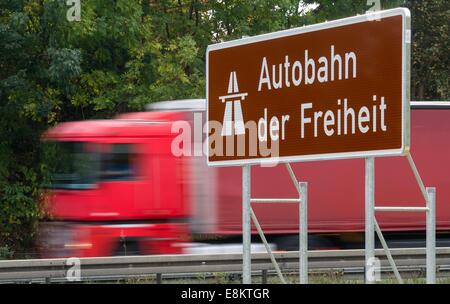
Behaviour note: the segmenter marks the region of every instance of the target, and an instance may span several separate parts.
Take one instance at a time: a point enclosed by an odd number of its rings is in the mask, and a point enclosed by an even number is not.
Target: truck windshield
[[[135,161],[136,157],[134,146],[130,144],[108,144],[81,142],[47,141],[44,145],[44,162],[48,169],[49,175],[49,179],[48,187],[56,189],[90,189],[94,188],[96,183],[101,182],[126,181],[135,179],[137,174]]]
[[[78,142],[55,142],[49,141],[44,144],[44,159],[49,172],[49,188],[74,189],[90,189],[94,187],[98,172],[98,154],[90,143]]]

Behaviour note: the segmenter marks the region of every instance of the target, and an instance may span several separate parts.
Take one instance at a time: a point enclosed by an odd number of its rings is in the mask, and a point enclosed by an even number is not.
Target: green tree
[[[450,100],[450,85],[449,80],[450,72],[450,30],[449,26],[450,14],[450,5],[448,1],[444,0],[430,0],[418,1],[410,0],[406,2],[406,6],[411,10],[412,18],[413,43],[412,48],[412,72],[411,79],[412,99],[417,100]]]

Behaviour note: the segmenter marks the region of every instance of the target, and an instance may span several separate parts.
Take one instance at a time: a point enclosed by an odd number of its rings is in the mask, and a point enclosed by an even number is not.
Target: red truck
[[[184,100],[150,104],[148,112],[122,114],[110,120],[93,120],[61,123],[44,134],[43,138],[48,146],[48,156],[52,161],[52,180],[42,207],[48,216],[40,224],[38,244],[43,257],[98,256],[141,254],[156,254],[192,252],[195,244],[222,248],[241,241],[242,210],[241,205],[241,171],[240,167],[208,168],[201,151],[193,151],[194,156],[172,154],[173,140],[179,135],[173,127],[175,122],[185,121],[195,128],[192,117],[199,115],[205,120],[205,100]],[[309,204],[309,244],[311,248],[353,248],[364,245],[364,159],[297,163],[291,164],[299,180],[308,182]],[[411,102],[411,153],[425,185],[437,188],[437,246],[449,245],[450,234],[450,102]],[[423,198],[405,157],[376,158],[376,205],[424,206]],[[298,206],[293,204],[255,204],[253,208],[270,243],[278,250],[294,250],[298,248]],[[420,213],[380,213],[377,218],[390,246],[424,246],[425,215]],[[252,166],[252,197],[290,198],[298,195],[284,166],[280,165],[272,168]],[[194,136],[192,140],[200,143],[205,139],[200,127],[200,135]],[[256,230],[253,225],[254,242],[258,242]]]

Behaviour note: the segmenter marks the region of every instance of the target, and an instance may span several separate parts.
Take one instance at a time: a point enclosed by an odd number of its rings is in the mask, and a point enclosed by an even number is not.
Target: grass
[[[218,272],[220,273],[202,273],[193,278],[184,278],[168,279],[163,277],[163,283],[168,284],[237,284],[241,283],[241,279],[240,274],[233,274]],[[354,278],[350,278],[341,272],[335,271],[331,271],[326,273],[311,273],[309,276],[309,284],[363,284],[364,282],[360,275]],[[401,273],[405,284],[423,284],[426,282],[423,273]],[[156,284],[156,280],[155,276],[149,277],[130,278],[124,281],[126,282],[121,281],[120,283],[133,284]],[[284,276],[288,284],[297,284],[299,279],[297,273],[283,273]],[[388,275],[384,274],[382,280],[376,283],[379,284],[397,284],[397,280],[392,274]],[[266,281],[270,284],[280,284],[281,282],[279,278],[275,275],[269,275]],[[437,284],[450,284],[450,277],[444,277],[435,279]],[[262,276],[252,276],[252,282],[256,284],[262,283]]]

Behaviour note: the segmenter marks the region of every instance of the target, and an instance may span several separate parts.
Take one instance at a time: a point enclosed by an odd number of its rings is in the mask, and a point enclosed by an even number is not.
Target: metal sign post
[[[426,231],[427,231],[426,240],[426,245],[427,275],[426,279],[428,284],[436,284],[436,238],[435,234],[436,230],[435,206],[436,202],[436,188],[425,188],[428,195],[427,206]]]
[[[285,164],[294,185],[299,194],[299,198],[251,198],[251,174],[249,165],[243,166],[243,284],[251,284],[251,227],[248,221],[247,211],[249,210],[251,218],[265,247],[277,274],[282,283],[286,283],[279,266],[276,261],[275,257],[265,237],[264,233],[254,212],[249,203],[299,203],[299,280],[300,284],[308,284],[308,219],[307,212],[308,196],[307,183],[298,181],[289,163]]]
[[[365,246],[366,250],[365,251],[366,283],[374,283],[374,278],[372,269],[374,260],[375,245],[374,224],[374,158],[370,157],[365,159]]]
[[[426,280],[427,284],[434,284],[436,281],[436,238],[435,234],[436,226],[435,210],[436,198],[436,188],[425,188],[417,169],[409,152],[406,156],[426,203],[426,207],[419,207],[375,206],[374,191],[375,187],[374,178],[374,172],[375,168],[374,163],[374,158],[366,158],[365,175],[365,249],[366,253],[365,258],[365,279],[366,283],[371,284],[375,283],[374,268],[376,266],[374,252],[375,247],[374,238],[374,233],[376,231],[390,264],[399,283],[404,283],[402,279],[378,224],[375,216],[375,212],[426,212]]]
[[[243,284],[251,284],[251,208],[250,204],[251,182],[251,169],[250,165],[243,165],[242,168],[242,197],[243,215],[242,222],[243,244]]]
[[[308,205],[308,191],[306,182],[299,182],[300,190],[300,194],[301,200],[299,208],[300,225],[299,234],[300,241],[299,244],[299,260],[300,284],[308,284],[308,215],[307,211]]]

